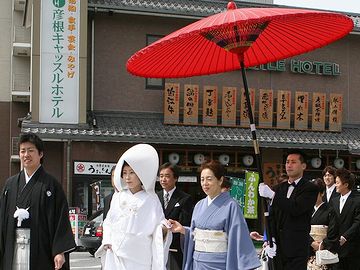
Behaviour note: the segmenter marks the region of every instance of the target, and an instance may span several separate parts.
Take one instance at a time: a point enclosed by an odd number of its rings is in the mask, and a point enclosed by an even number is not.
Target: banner
[[[223,87],[222,96],[222,125],[225,126],[235,126],[236,124],[236,99],[237,91],[236,87]]]
[[[289,129],[290,128],[291,108],[291,91],[286,91],[280,90],[278,91],[277,108],[277,128]]]
[[[258,213],[257,209],[258,203],[258,192],[259,176],[257,172],[252,172],[248,171],[245,173],[246,187],[245,199],[244,212],[244,217],[250,219],[257,219],[258,217]]]
[[[312,130],[321,130],[321,131],[325,130],[325,118],[326,98],[326,94],[324,93],[315,93],[317,92],[313,93],[312,106]]]
[[[180,89],[180,84],[178,83],[165,83],[164,98],[164,124],[178,124],[179,122],[179,111]]]
[[[40,32],[40,80],[39,103],[39,123],[58,123],[75,124],[79,123],[79,67],[80,63],[79,59],[80,39],[80,0],[65,0],[61,1],[41,1]]]
[[[307,92],[297,91],[295,94],[295,107],[294,124],[294,128],[298,130],[307,130],[308,128],[308,121],[309,101],[309,95]]]
[[[329,130],[332,131],[341,131],[342,121],[343,102],[343,98],[342,94],[330,94],[330,98],[329,115]]]
[[[273,90],[261,89],[260,88],[259,105],[259,127],[272,127],[273,121]]]
[[[241,88],[240,110],[240,126],[245,127],[249,127],[250,121],[249,123],[248,110],[248,106],[245,95],[245,91],[244,88]],[[251,88],[249,90],[250,101],[253,115],[255,115],[255,89]]]
[[[230,192],[231,197],[238,202],[242,209],[244,209],[245,201],[244,202],[245,194],[245,179],[234,177],[228,177],[232,185]]]
[[[199,87],[198,85],[194,85],[186,84],[184,87],[184,114],[183,112],[184,119],[183,123],[186,124],[198,124],[198,113],[199,93]]]
[[[203,124],[206,125],[217,125],[217,121],[218,101],[218,90],[217,86],[204,86],[203,99]]]

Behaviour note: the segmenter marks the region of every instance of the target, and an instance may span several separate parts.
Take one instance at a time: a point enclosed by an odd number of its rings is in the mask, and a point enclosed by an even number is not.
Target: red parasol
[[[276,61],[307,52],[326,45],[343,37],[353,29],[353,23],[351,19],[343,15],[330,12],[296,9],[266,8],[251,8],[235,9],[235,2],[229,2],[227,11],[205,18],[172,33],[134,54],[127,63],[127,70],[134,75],[153,78],[174,78],[213,74],[240,69],[239,57],[244,63],[244,67],[249,67]]]
[[[249,95],[246,77],[245,68],[276,61],[300,54],[322,47],[347,35],[353,28],[353,21],[344,15],[330,12],[296,9],[266,8],[249,8],[237,9],[235,3],[232,1],[228,3],[227,11],[205,18],[172,33],[134,54],[127,62],[127,70],[134,75],[153,78],[174,78],[213,74],[236,70],[241,68],[247,104],[252,136],[260,179],[262,180],[262,174],[260,150],[256,136],[256,132]]]

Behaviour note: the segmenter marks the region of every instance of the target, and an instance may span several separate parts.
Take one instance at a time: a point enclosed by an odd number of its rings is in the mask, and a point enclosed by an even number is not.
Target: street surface
[[[70,269],[73,270],[100,270],[101,268],[100,258],[94,258],[94,257],[90,255],[90,253],[83,251],[85,252],[72,252],[70,255]]]

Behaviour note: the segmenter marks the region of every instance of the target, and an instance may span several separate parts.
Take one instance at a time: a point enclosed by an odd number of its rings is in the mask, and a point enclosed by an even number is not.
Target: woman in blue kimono
[[[177,232],[184,235],[184,251],[183,270],[238,270],[255,269],[259,267],[260,263],[254,246],[249,236],[249,231],[240,207],[236,201],[230,197],[229,192],[221,192],[221,185],[224,178],[225,170],[223,166],[217,161],[212,160],[201,165],[201,186],[207,197],[198,202],[194,209],[190,227],[185,227],[175,220],[168,220],[172,225],[171,232]]]

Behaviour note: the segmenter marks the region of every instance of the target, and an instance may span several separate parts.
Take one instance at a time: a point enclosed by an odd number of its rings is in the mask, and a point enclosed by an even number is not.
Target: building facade
[[[31,16],[23,11],[23,21],[30,20],[32,37],[30,98],[31,102],[27,103],[11,100],[8,86],[7,100],[1,106],[6,116],[4,122],[10,128],[0,136],[8,143],[15,142],[20,130],[17,126],[20,117],[21,132],[35,132],[44,139],[46,148],[45,157],[45,167],[62,182],[71,206],[83,208],[90,213],[97,207],[92,185],[101,182],[104,194],[111,190],[109,171],[126,149],[137,143],[150,143],[159,151],[160,163],[175,159],[182,170],[181,187],[198,199],[203,196],[197,180],[199,157],[220,159],[226,157],[229,175],[241,177],[245,170],[256,170],[249,128],[241,125],[239,113],[235,126],[225,128],[220,119],[222,108],[218,106],[219,118],[213,126],[203,125],[202,108],[200,104],[197,125],[187,125],[183,123],[181,113],[179,123],[170,125],[164,123],[164,88],[167,83],[176,83],[180,85],[180,96],[183,100],[185,84],[199,85],[201,105],[203,87],[209,85],[218,86],[220,104],[223,87],[237,87],[238,107],[241,102],[240,91],[242,84],[240,72],[236,71],[216,75],[195,77],[183,79],[148,79],[131,76],[126,69],[126,62],[132,54],[158,39],[203,17],[223,11],[226,7],[227,1],[164,1],[105,1],[91,0],[87,2],[81,0],[81,35],[80,48],[78,118],[77,123],[51,123],[41,120],[39,91],[40,69],[40,2],[26,2],[33,10]],[[323,167],[336,162],[358,174],[360,170],[360,113],[356,106],[360,100],[360,94],[357,88],[360,83],[360,74],[357,70],[360,60],[360,40],[358,24],[352,33],[344,38],[323,48],[271,65],[267,65],[247,71],[249,86],[255,89],[255,116],[258,125],[260,106],[260,89],[273,89],[273,121],[270,127],[257,129],[262,155],[264,178],[272,182],[283,169],[284,157],[289,149],[303,149],[309,157],[308,177],[320,176]],[[312,130],[311,119],[313,110],[309,109],[309,126],[303,130],[294,130],[295,95],[298,90],[309,93],[309,105],[312,101],[312,92],[325,94],[326,127],[324,131]],[[281,129],[276,126],[278,95],[279,90],[291,91],[291,114],[292,120],[290,128]],[[332,92],[342,96],[341,131],[329,131],[329,103]],[[16,151],[7,145],[2,158],[0,173],[5,178],[19,170],[20,164],[16,160]],[[237,2],[238,7],[272,7],[272,4]],[[349,14],[356,23],[357,14]],[[182,102],[179,110],[185,109]],[[13,154],[13,159],[8,158]]]

